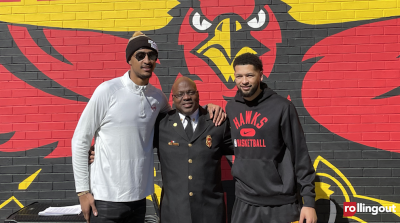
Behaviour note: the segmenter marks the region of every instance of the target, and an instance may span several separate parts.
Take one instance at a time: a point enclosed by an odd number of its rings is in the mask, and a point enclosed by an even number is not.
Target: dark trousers
[[[300,214],[299,205],[295,203],[285,205],[275,206],[259,206],[248,204],[237,198],[236,197],[232,213],[231,223],[289,223],[299,221]]]
[[[130,202],[113,202],[96,200],[95,203],[98,212],[98,216],[94,216],[92,210],[91,213],[90,222],[93,223],[144,223],[145,218],[146,206],[146,199],[142,199],[142,200]]]

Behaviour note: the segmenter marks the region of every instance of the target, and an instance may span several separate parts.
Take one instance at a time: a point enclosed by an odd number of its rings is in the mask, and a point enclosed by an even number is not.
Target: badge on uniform
[[[212,145],[212,139],[210,135],[207,135],[206,140],[206,146],[208,146],[210,148]]]
[[[176,141],[171,141],[167,143],[169,144],[167,145],[179,146],[179,143],[174,142]]]

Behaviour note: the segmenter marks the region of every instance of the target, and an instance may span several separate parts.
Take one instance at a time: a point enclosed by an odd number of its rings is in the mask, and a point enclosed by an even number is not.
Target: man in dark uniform
[[[186,77],[181,77],[174,84],[172,90],[175,109],[164,115],[159,114],[159,120],[156,125],[155,134],[155,145],[158,149],[158,153],[160,161],[163,186],[163,190],[161,202],[161,223],[226,223],[224,196],[221,181],[221,157],[224,155],[233,155],[233,149],[230,132],[229,122],[227,120],[219,126],[215,126],[209,116],[208,112],[199,105],[199,95],[195,83],[190,79]]]

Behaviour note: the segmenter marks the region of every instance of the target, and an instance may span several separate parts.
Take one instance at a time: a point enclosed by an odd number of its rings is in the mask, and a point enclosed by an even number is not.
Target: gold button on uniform
[[[189,147],[192,147],[192,144],[188,144]]]
[[[189,158],[188,163],[192,163],[192,159],[190,159]]]
[[[193,192],[191,192],[190,191],[189,196],[193,196]]]
[[[188,179],[191,180],[192,178],[191,174],[190,176],[189,174]]]

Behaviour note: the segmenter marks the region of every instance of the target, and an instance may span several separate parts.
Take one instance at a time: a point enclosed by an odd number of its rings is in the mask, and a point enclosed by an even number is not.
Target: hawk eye
[[[202,31],[206,30],[212,26],[211,22],[210,22],[204,18],[200,18],[203,17],[197,12],[193,15],[192,19],[192,23],[195,28]]]
[[[256,15],[254,18],[247,22],[248,25],[252,28],[257,29],[261,27],[265,24],[266,20],[266,14],[264,10],[260,9],[259,13],[258,11],[257,17]]]

